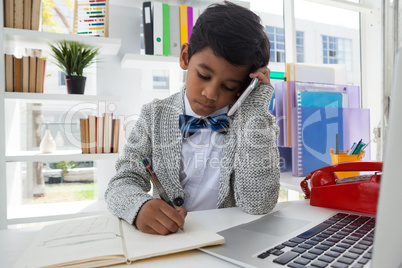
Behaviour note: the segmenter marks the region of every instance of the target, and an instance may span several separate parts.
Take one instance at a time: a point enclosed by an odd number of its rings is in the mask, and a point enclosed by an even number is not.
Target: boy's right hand
[[[138,213],[134,223],[137,228],[141,231],[145,233],[154,234],[160,234],[165,235],[177,232],[180,227],[181,229],[184,225],[185,218],[187,214],[187,210],[183,208],[179,207],[175,207],[175,209],[170,206],[164,201],[156,198],[148,201],[142,206]]]

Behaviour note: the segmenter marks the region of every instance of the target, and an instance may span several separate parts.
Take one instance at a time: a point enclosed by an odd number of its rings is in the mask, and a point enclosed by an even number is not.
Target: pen
[[[365,150],[366,147],[370,144],[371,140],[361,148],[361,150]]]
[[[353,150],[352,154],[356,154],[357,150],[358,150],[360,145],[361,145],[362,141],[362,138],[357,144],[355,150]]]
[[[352,155],[355,149],[357,144],[355,143],[357,142],[354,142],[351,148],[348,152],[347,155]]]
[[[336,134],[336,154],[339,154],[339,141],[338,134]]]
[[[364,145],[363,141],[362,144],[361,142],[357,148],[354,153],[355,155],[359,155],[361,152],[362,148]]]
[[[140,160],[141,162],[146,168],[149,174],[150,174],[151,180],[158,192],[162,200],[163,200],[169,205],[173,208],[175,209],[174,205],[173,204],[169,198],[160,182],[156,176],[149,163],[147,158],[143,156],[140,157],[144,160]],[[181,227],[180,230],[184,231],[183,227],[182,229]]]

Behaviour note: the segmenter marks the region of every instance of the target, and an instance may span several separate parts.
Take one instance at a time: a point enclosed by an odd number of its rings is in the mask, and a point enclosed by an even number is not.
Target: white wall
[[[117,109],[111,109],[116,117],[121,119],[121,130],[120,149],[124,145],[127,135],[124,131],[124,125],[128,124],[134,115],[138,114],[142,104],[142,100],[140,96],[141,86],[141,71],[134,69],[121,69],[121,59],[125,53],[131,53],[140,54],[140,43],[139,39],[140,33],[140,28],[141,10],[127,2],[127,6],[117,5],[114,1],[110,1],[110,7],[109,30],[111,38],[117,38],[121,39],[121,47],[118,56],[109,56],[101,55],[102,59],[97,68],[97,95],[112,95],[121,97],[121,102],[114,104]],[[103,199],[107,184],[110,178],[115,174],[114,163],[99,161],[97,164],[97,173],[100,174],[98,182],[98,198]],[[134,5],[136,1],[132,1]]]
[[[402,47],[402,1],[400,0],[398,0],[398,31],[398,46],[399,48]]]

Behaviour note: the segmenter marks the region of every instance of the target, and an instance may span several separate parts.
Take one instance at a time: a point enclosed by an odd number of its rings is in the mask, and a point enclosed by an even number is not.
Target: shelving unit
[[[52,94],[32,93],[10,92],[4,92],[4,99],[10,99],[18,100],[26,102],[34,103],[40,102],[42,103],[47,102],[60,101],[65,102],[67,101],[79,103],[82,102],[97,102],[101,101],[110,102],[120,102],[121,98],[118,96],[110,96],[88,95],[66,94]]]
[[[158,68],[160,69],[164,69],[179,68],[179,58],[172,56],[163,56],[147,55],[129,54],[125,54],[121,62],[121,68],[135,68],[148,69],[153,70]]]
[[[0,110],[0,152],[4,152],[0,156],[0,201],[0,229],[7,229],[7,195],[6,172],[6,162],[4,153],[6,148],[5,131],[5,118],[4,101],[5,83],[0,83],[0,100],[2,108]],[[0,39],[3,40],[4,36],[4,18],[3,5],[0,5]],[[0,59],[0,81],[5,81],[5,63],[3,55]],[[4,55],[4,42],[0,42],[0,50]]]
[[[83,161],[106,160],[117,160],[118,153],[86,154],[82,154],[80,150],[57,150],[56,152],[48,154],[44,154],[39,151],[23,151],[7,154],[6,155],[6,162],[43,162],[47,161],[56,162],[65,160],[74,161]]]
[[[74,104],[88,103],[93,107],[105,106],[110,103],[119,103],[121,99],[119,96],[82,95],[37,93],[5,92],[4,83],[0,83],[0,101],[2,108],[0,112],[0,148],[7,153],[0,155],[0,185],[1,191],[0,196],[0,229],[6,229],[8,225],[52,220],[56,220],[94,213],[105,210],[105,204],[98,200],[90,201],[72,202],[45,204],[13,205],[8,204],[8,199],[7,168],[13,169],[20,162],[48,162],[71,161],[99,161],[105,163],[116,162],[118,153],[102,154],[82,154],[80,150],[58,150],[50,154],[43,154],[38,150],[23,151],[8,145],[7,130],[5,118],[10,116],[8,110],[2,107],[18,104],[35,103],[58,105],[62,103]],[[28,30],[8,28],[3,28],[1,23],[0,36],[1,41],[0,50],[3,54],[14,49],[33,48],[49,51],[49,43],[64,40],[71,40],[86,43],[100,48],[101,55],[116,56],[121,46],[121,39],[52,33]],[[0,80],[4,82],[4,57],[0,57]],[[3,14],[2,5],[0,5],[0,18],[3,22]],[[9,147],[7,152],[5,146]]]
[[[4,28],[4,34],[3,39],[5,44],[6,44],[5,48],[10,47],[22,46],[30,48],[43,49],[49,49],[48,42],[52,42],[66,40],[70,40],[74,41],[83,42],[94,46],[101,47],[101,54],[108,55],[117,55],[121,45],[121,40],[112,38],[75,35],[64,34],[44,32],[20,29],[8,28]]]
[[[67,202],[47,204],[35,204],[16,207],[13,207],[12,211],[10,211],[8,221],[7,223],[11,225],[38,222],[50,221],[68,219],[79,217],[88,216],[99,213],[99,211],[103,211],[107,210],[105,201],[95,200],[93,201]],[[24,215],[23,217],[20,215]]]

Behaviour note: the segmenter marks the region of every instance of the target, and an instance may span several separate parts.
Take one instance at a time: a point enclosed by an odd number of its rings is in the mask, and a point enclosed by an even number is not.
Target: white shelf
[[[64,101],[79,102],[97,102],[101,101],[112,102],[120,102],[121,99],[120,96],[107,96],[91,95],[69,94],[57,94],[35,93],[11,92],[5,92],[4,99],[12,99],[23,100],[26,102],[33,103],[51,101],[61,101],[66,102]]]
[[[66,202],[42,204],[34,204],[24,205],[12,207],[8,212],[8,219],[7,224],[17,224],[37,222],[52,221],[56,220],[69,219],[79,217],[87,216],[95,214],[104,213],[108,211],[104,200],[94,200],[92,201],[86,201]]]
[[[44,154],[39,151],[24,151],[8,153],[6,155],[6,162],[43,162],[47,161],[56,162],[65,160],[76,161],[82,161],[105,160],[117,160],[119,154],[117,153],[88,154],[82,154],[80,150],[60,150],[53,153],[48,154]]]
[[[121,68],[127,68],[150,69],[163,69],[180,68],[179,61],[179,57],[169,56],[142,55],[134,54],[125,54],[121,62]]]
[[[108,55],[117,55],[121,45],[121,40],[119,39],[103,37],[97,37],[67,34],[54,33],[37,31],[20,29],[8,28],[4,28],[4,39],[5,47],[23,47],[50,50],[48,42],[52,42],[65,40],[69,40],[83,42],[101,48],[101,54]]]

